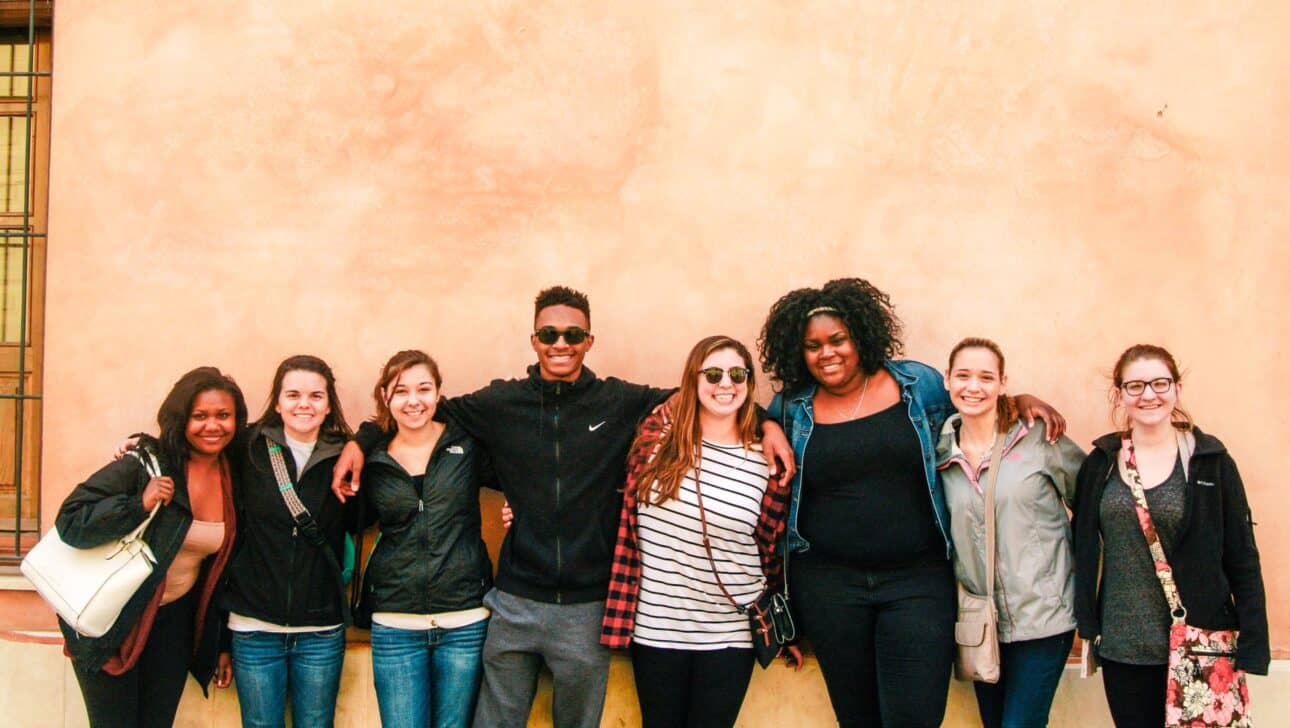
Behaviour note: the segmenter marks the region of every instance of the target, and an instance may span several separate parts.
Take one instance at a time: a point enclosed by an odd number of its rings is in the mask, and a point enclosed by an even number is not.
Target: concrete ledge
[[[36,591],[34,585],[24,576],[20,574],[0,574],[0,590]]]
[[[0,712],[8,725],[79,728],[87,724],[77,684],[56,632],[37,630],[0,631]],[[778,664],[767,670],[756,670],[737,725],[744,727],[802,728],[835,725],[822,678],[815,660],[809,657],[801,672],[795,673]],[[366,643],[352,643],[347,650],[336,723],[339,728],[361,728],[380,726],[371,676],[370,649]],[[1049,722],[1053,728],[1095,728],[1111,726],[1099,676],[1081,681],[1076,666],[1070,665],[1059,687]],[[212,690],[212,699],[206,700],[193,682],[189,680],[176,724],[182,727],[239,726],[240,720],[235,690]],[[1252,676],[1250,682],[1254,715],[1259,725],[1273,725],[1275,716],[1290,715],[1290,660],[1274,661],[1269,676]],[[640,724],[630,663],[625,656],[616,654],[611,663],[610,681],[602,727],[636,726]],[[952,683],[944,726],[980,726],[970,684]],[[550,677],[543,675],[529,728],[550,727]]]

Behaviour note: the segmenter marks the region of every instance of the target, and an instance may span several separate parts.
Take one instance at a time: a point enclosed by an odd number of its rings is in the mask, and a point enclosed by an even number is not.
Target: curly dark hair
[[[792,291],[780,298],[771,308],[757,342],[763,371],[786,391],[798,390],[812,380],[806,367],[802,348],[810,311],[821,307],[833,309],[847,328],[857,348],[862,370],[871,375],[877,372],[886,359],[894,358],[903,352],[902,325],[887,294],[860,277],[830,280],[821,289],[803,288]]]

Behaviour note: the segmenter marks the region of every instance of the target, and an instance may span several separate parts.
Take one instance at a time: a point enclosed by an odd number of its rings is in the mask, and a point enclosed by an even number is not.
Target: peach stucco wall
[[[46,527],[65,492],[105,459],[122,434],[150,427],[157,404],[178,374],[200,363],[234,372],[258,410],[275,364],[289,353],[315,352],[334,364],[351,421],[368,414],[374,370],[397,348],[424,347],[441,361],[449,394],[465,392],[528,365],[532,295],[542,286],[565,282],[591,294],[597,343],[587,362],[598,372],[661,385],[674,382],[687,348],[702,335],[724,331],[752,343],[768,306],[786,290],[844,275],[863,275],[891,293],[907,326],[907,354],[941,366],[951,344],[965,334],[995,337],[1007,350],[1014,389],[1035,392],[1062,408],[1081,444],[1108,429],[1106,374],[1119,350],[1142,339],[1170,346],[1187,368],[1184,399],[1202,426],[1227,441],[1247,480],[1264,558],[1276,646],[1290,647],[1290,507],[1281,480],[1287,417],[1290,190],[1290,60],[1283,43],[1290,12],[1278,1],[1123,4],[1119,2],[737,2],[720,11],[702,3],[257,1],[58,0],[55,39],[42,510]]]

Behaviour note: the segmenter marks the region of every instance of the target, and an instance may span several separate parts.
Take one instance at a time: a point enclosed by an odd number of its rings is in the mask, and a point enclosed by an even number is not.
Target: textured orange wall
[[[864,275],[892,294],[907,325],[908,354],[938,365],[959,336],[990,335],[1006,347],[1014,385],[1058,404],[1082,444],[1108,428],[1105,375],[1119,350],[1142,339],[1169,345],[1188,369],[1184,398],[1203,427],[1225,438],[1243,469],[1257,517],[1277,646],[1290,648],[1290,502],[1281,494],[1286,418],[1289,152],[1290,64],[1282,43],[1290,12],[1278,2],[1150,4],[1127,15],[1121,3],[743,3],[724,12],[685,3],[392,2],[59,0],[55,36],[43,483],[46,526],[64,493],[103,461],[122,434],[149,427],[159,401],[180,372],[207,362],[234,372],[258,410],[275,364],[289,353],[316,352],[335,365],[352,421],[371,411],[366,394],[377,368],[396,348],[425,347],[441,361],[450,395],[520,372],[529,361],[530,299],[540,287],[563,281],[591,293],[597,342],[588,363],[599,372],[657,384],[673,383],[690,343],[718,330],[752,342],[767,308],[783,291],[841,275]]]

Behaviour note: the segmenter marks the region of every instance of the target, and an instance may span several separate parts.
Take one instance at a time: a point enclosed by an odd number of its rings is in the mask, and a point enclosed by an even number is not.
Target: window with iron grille
[[[49,150],[50,73],[52,0],[0,0],[0,563],[17,561],[39,536],[39,473],[46,211]]]

